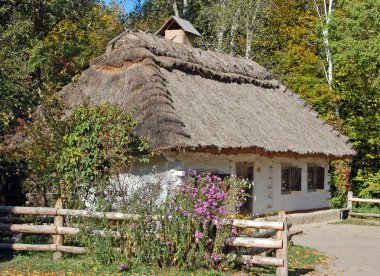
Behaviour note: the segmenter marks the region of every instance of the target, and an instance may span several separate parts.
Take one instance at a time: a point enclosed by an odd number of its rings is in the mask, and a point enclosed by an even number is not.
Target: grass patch
[[[52,253],[47,252],[11,253],[3,254],[3,251],[0,256],[0,267],[1,275],[8,276],[18,275],[23,274],[34,275],[37,273],[55,273],[55,275],[68,275],[72,274],[93,275],[114,275],[119,273],[118,264],[112,265],[100,265],[90,260],[84,255],[77,255],[65,254],[63,259],[56,261],[52,261]],[[314,266],[322,264],[326,261],[326,257],[315,249],[311,248],[293,245],[289,249],[289,275],[301,275],[314,270]],[[233,275],[238,271],[219,271],[211,269],[200,269],[195,271],[183,270],[174,268],[164,269],[140,266],[118,275],[174,275],[172,276],[181,275],[198,275],[221,276]],[[269,266],[257,267],[255,266],[247,270],[253,275],[275,275],[275,268]]]
[[[370,208],[360,207],[362,208],[355,208],[355,206],[352,210],[353,212],[360,213],[369,213],[380,214],[380,208],[376,207]]]
[[[2,251],[0,259],[0,270],[2,276],[25,275],[36,275],[36,273],[41,273],[41,275],[46,275],[43,273],[55,273],[55,275],[128,275],[174,275],[172,276],[181,275],[207,275],[211,276],[224,275],[232,275],[229,273],[225,273],[214,270],[204,270],[202,269],[195,271],[182,270],[174,268],[168,269],[162,269],[146,266],[133,267],[127,272],[120,273],[119,268],[119,264],[107,265],[101,265],[88,259],[88,257],[84,255],[65,254],[64,258],[56,261],[52,261],[52,253],[46,252],[14,253],[15,254],[9,253],[5,256]]]
[[[308,273],[314,271],[315,266],[323,265],[327,265],[327,257],[317,250],[313,248],[306,247],[295,245],[289,246],[288,257],[288,261],[289,275],[304,275]],[[276,269],[272,266],[263,266],[261,267],[253,267],[248,271],[255,275],[276,275]]]
[[[358,225],[375,226],[380,226],[380,220],[363,218],[353,217],[347,219],[332,223],[330,224],[339,224],[354,225]]]

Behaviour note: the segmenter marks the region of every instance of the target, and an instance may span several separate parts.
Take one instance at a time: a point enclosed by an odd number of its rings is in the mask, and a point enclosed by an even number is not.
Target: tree
[[[36,1],[32,0],[12,1],[7,0],[0,8],[0,61],[2,65],[0,69],[0,137],[14,128],[20,120],[28,119],[41,102],[42,97],[50,95],[72,80],[74,76],[86,68],[90,59],[95,57],[104,51],[107,42],[123,30],[120,11],[115,7],[106,8],[95,0],[68,1],[64,0],[42,0]]]
[[[111,176],[116,175],[136,162],[148,162],[150,155],[146,139],[138,137],[135,132],[137,121],[132,118],[131,114],[125,113],[115,107],[108,104],[91,107],[82,106],[74,109],[72,115],[66,120],[58,101],[54,101],[49,108],[40,111],[39,116],[28,129],[29,141],[19,150],[18,155],[21,159],[25,159],[29,167],[30,174],[24,187],[29,190],[44,195],[48,192],[52,192],[58,197],[62,197],[66,206],[74,207],[83,207],[78,199],[88,200],[90,194],[101,194],[109,184]]]
[[[367,1],[351,1],[345,3],[332,19],[330,32],[331,38],[331,48],[335,66],[335,87],[339,92],[340,96],[341,116],[346,122],[347,132],[353,143],[357,153],[353,160],[353,176],[358,175],[354,180],[354,191],[358,193],[363,186],[376,187],[365,183],[373,183],[377,181],[380,168],[380,58],[380,23],[378,19],[379,15],[379,4],[377,0],[369,0]],[[372,192],[376,192],[377,187]]]
[[[81,0],[77,1],[55,0],[28,0],[14,1],[8,0],[1,3],[0,10],[0,150],[0,176],[2,180],[0,184],[0,190],[11,185],[11,181],[20,174],[20,166],[24,171],[23,176],[28,173],[22,159],[13,159],[11,152],[13,148],[6,145],[1,145],[7,135],[13,135],[19,127],[30,124],[38,106],[44,105],[45,114],[52,107],[49,103],[51,95],[70,82],[88,66],[90,60],[104,52],[107,42],[123,30],[123,23],[121,13],[116,6],[106,7],[96,0]],[[48,177],[50,168],[46,167],[35,168],[35,173],[41,175],[46,169]],[[51,157],[45,156],[47,161]],[[47,135],[47,139],[53,138]]]
[[[319,23],[322,31],[321,30],[323,41],[323,51],[327,66],[328,67],[324,66],[324,71],[325,77],[329,87],[330,91],[333,91],[333,65],[332,56],[330,48],[329,29],[331,20],[333,13],[334,0],[323,0],[323,7],[321,10],[317,2],[317,0],[313,0],[315,9],[319,19]],[[335,114],[338,119],[339,117],[339,107],[335,104]]]

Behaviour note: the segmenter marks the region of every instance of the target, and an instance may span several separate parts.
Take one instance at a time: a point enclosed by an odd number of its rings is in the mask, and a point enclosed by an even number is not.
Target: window
[[[289,193],[292,191],[301,191],[301,168],[300,168],[293,166],[284,164],[283,166],[282,164],[281,179],[281,192],[284,194]]]
[[[316,185],[317,189],[324,189],[324,183],[325,169],[322,167],[316,167]]]
[[[324,185],[325,169],[322,167],[316,166],[312,164],[311,164],[309,165],[308,166],[308,177],[307,175],[308,190],[324,189]]]

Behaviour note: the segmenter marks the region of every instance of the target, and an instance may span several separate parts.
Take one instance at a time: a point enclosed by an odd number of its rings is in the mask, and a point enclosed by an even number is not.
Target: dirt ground
[[[291,230],[303,230],[303,234],[292,237],[294,244],[316,248],[329,257],[327,267],[317,267],[313,274],[320,275],[355,275],[376,276],[380,275],[380,226],[355,225],[335,224],[320,223],[314,224],[294,226]]]

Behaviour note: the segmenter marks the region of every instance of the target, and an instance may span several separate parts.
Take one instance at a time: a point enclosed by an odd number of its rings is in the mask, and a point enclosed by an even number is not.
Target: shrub
[[[150,156],[147,140],[138,136],[135,131],[138,123],[130,113],[126,113],[109,104],[90,107],[80,106],[74,109],[70,117],[64,115],[60,102],[51,104],[57,108],[48,108],[47,112],[42,109],[38,117],[27,129],[27,141],[20,150],[19,158],[25,160],[31,173],[24,185],[25,190],[45,195],[48,192],[52,192],[55,196],[63,199],[65,207],[83,207],[83,202],[88,201],[93,194],[97,194],[101,197],[102,193],[109,184],[110,177],[136,162],[148,162]]]
[[[244,190],[247,186],[248,182],[230,178],[223,181],[218,176],[204,175],[198,175],[184,180],[183,183],[169,191],[164,201],[157,206],[151,202],[157,202],[154,197],[159,197],[158,193],[148,202],[141,200],[134,201],[139,206],[134,206],[132,210],[138,210],[139,220],[123,224],[118,227],[123,239],[115,238],[110,242],[109,237],[102,237],[94,235],[89,235],[92,229],[101,226],[109,232],[116,227],[105,223],[96,225],[88,225],[83,234],[85,246],[90,246],[90,255],[102,263],[111,263],[116,260],[122,263],[124,269],[131,266],[148,265],[161,267],[176,266],[190,269],[197,267],[213,267],[229,264],[224,249],[224,243],[227,237],[237,233],[229,222],[228,218],[237,213],[245,198]],[[110,258],[108,245],[120,247],[120,252],[112,251],[116,256]],[[95,244],[102,244],[103,246],[93,248]]]

